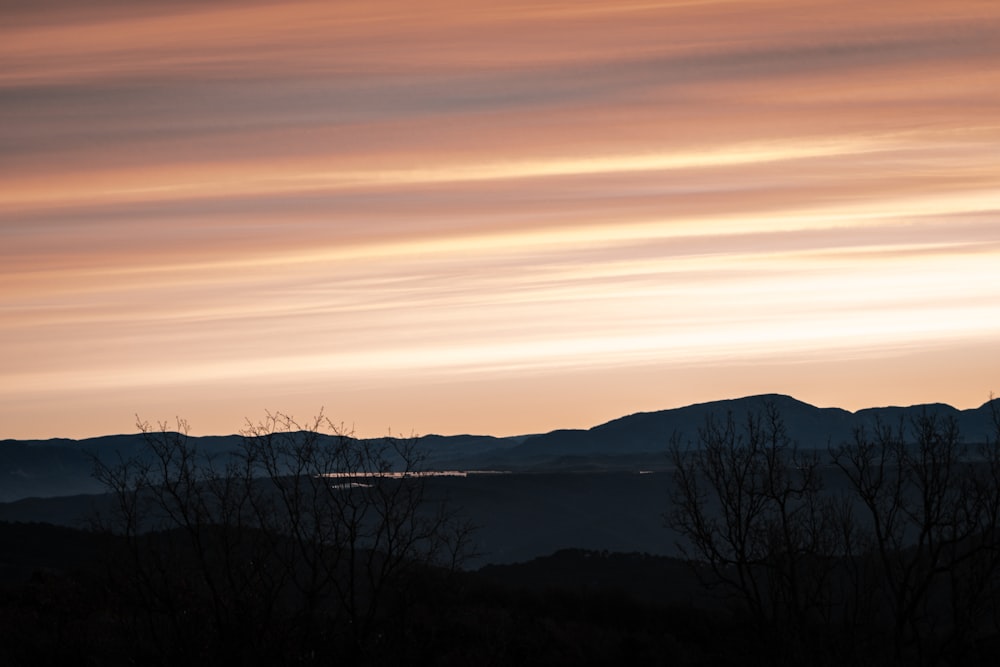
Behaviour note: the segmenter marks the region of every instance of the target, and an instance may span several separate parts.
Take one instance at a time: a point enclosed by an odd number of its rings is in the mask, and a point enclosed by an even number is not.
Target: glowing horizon
[[[0,394],[1,438],[81,437],[132,431],[134,419],[186,418],[197,434],[232,433],[270,408],[305,418],[321,409],[367,436],[398,432],[519,434],[595,425],[625,414],[761,393],[784,393],[814,404],[850,409],[931,402],[978,408],[1000,383],[1000,9],[987,1],[793,4],[787,0],[648,2],[373,2],[133,3],[111,0],[85,8],[67,0],[52,0],[46,10],[10,5],[0,32]]]

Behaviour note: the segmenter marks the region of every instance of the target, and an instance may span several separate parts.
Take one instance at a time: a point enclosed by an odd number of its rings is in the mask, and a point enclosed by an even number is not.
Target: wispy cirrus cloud
[[[92,434],[127,428],[132,412],[163,409],[184,414],[205,431],[231,430],[259,405],[335,403],[370,431],[381,432],[385,415],[413,430],[519,432],[594,423],[627,412],[759,391],[783,391],[817,402],[848,406],[943,399],[967,406],[983,400],[1000,368],[987,351],[1000,332],[998,149],[1000,145],[1000,14],[991,2],[790,3],[783,0],[630,3],[410,2],[181,3],[0,3],[0,255],[0,392],[11,436]],[[70,403],[56,427],[44,416]]]

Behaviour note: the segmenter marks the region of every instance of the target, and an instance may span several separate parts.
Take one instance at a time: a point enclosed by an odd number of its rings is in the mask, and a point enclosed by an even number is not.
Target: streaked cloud
[[[1000,66],[1000,11],[990,2],[659,2],[258,2],[45,2],[0,4],[0,188],[0,394],[7,437],[83,435],[130,429],[133,412],[183,414],[202,432],[231,431],[264,407],[309,411],[323,404],[372,434],[391,424],[409,431],[513,433],[597,423],[625,412],[770,390],[846,407],[939,400],[966,407],[984,402],[1000,370],[989,344],[1000,339]]]

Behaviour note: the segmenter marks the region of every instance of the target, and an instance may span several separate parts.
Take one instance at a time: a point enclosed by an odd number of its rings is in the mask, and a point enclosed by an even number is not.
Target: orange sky
[[[306,419],[320,409],[363,435],[472,432],[502,435],[591,426],[624,414],[763,392],[787,393],[815,404],[850,408],[938,401],[976,407],[1000,390],[1000,9],[993,0],[566,2],[431,1],[257,2],[0,1],[0,438],[75,437],[134,431],[134,413],[148,420],[187,418],[196,434],[231,433],[271,408]]]

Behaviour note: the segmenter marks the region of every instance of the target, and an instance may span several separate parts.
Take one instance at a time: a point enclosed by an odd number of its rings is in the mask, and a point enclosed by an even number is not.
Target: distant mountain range
[[[768,394],[705,403],[674,409],[629,415],[586,430],[560,430],[528,438],[522,443],[506,452],[508,456],[518,459],[585,456],[630,456],[649,453],[662,453],[674,434],[693,439],[710,414],[722,418],[731,412],[739,423],[750,412],[760,412],[770,403],[779,410],[791,439],[804,449],[825,449],[851,440],[856,429],[860,427],[871,429],[877,420],[895,426],[901,419],[907,424],[923,413],[955,418],[967,443],[986,441],[994,431],[991,407],[989,402],[976,409],[960,410],[945,404],[929,404],[906,407],[888,407],[864,409],[853,413],[839,408],[819,408],[786,395]],[[1000,399],[993,400],[1000,410]]]
[[[452,436],[426,435],[418,440],[427,458],[426,466],[432,469],[481,469],[544,472],[575,472],[661,470],[667,466],[664,452],[673,433],[692,440],[709,415],[722,417],[731,412],[738,420],[772,403],[783,415],[790,437],[803,448],[824,448],[850,440],[857,427],[871,428],[877,419],[890,424],[910,420],[924,412],[956,419],[966,443],[985,442],[995,433],[990,403],[971,410],[959,410],[944,404],[874,408],[851,412],[836,408],[819,408],[784,395],[771,394],[698,404],[675,409],[629,415],[586,430],[558,430],[543,434],[501,438],[489,436],[460,435]],[[26,498],[98,493],[103,490],[91,476],[94,455],[106,461],[120,456],[140,455],[146,446],[142,434],[109,436],[79,440],[0,440],[0,503]],[[220,456],[238,450],[242,439],[239,435],[192,438],[199,451]]]

